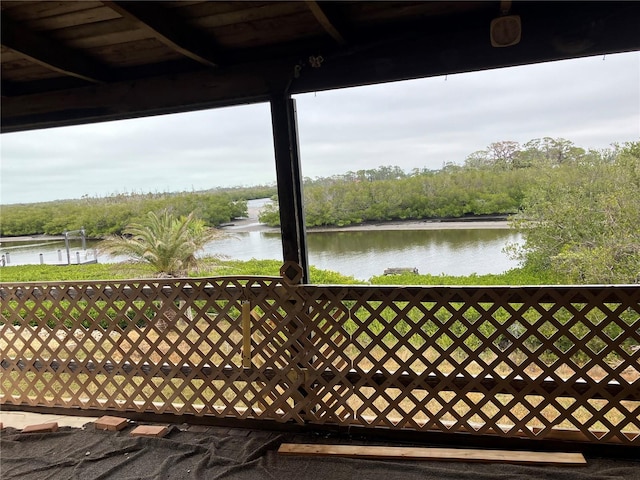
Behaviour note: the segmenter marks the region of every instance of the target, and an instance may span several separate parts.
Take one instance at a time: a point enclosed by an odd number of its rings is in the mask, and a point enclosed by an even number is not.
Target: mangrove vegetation
[[[348,225],[387,221],[474,218],[486,216],[509,218],[512,226],[523,234],[524,245],[508,247],[510,254],[521,261],[523,271],[512,273],[508,283],[540,279],[547,283],[638,283],[640,277],[640,141],[628,142],[602,150],[586,150],[565,139],[545,137],[522,144],[510,141],[497,142],[468,156],[462,164],[446,164],[439,170],[417,169],[407,173],[397,166],[384,166],[325,178],[305,179],[304,190],[306,223],[308,227]],[[260,221],[274,227],[280,223],[275,185],[201,192],[117,195],[105,198],[87,198],[35,204],[2,206],[1,236],[56,234],[84,227],[87,235],[93,238],[126,234],[122,241],[135,239],[135,232],[129,226],[142,225],[147,217],[164,211],[176,218],[192,218],[203,229],[220,225],[246,215],[248,199],[271,197],[274,201],[261,212]],[[178,268],[161,267],[174,273],[188,270],[188,262]],[[425,284],[434,280],[419,277],[413,280]]]
[[[84,196],[80,199],[62,200],[29,204],[13,204],[1,206],[0,236],[5,237],[28,235],[59,235],[66,231],[85,229],[86,235],[91,238],[101,238],[111,234],[122,234],[128,225],[143,222],[149,212],[159,213],[165,210],[176,216],[187,216],[192,213],[208,226],[215,227],[247,215],[247,200],[272,196],[276,191],[275,186],[256,186],[248,188],[233,188],[199,192],[161,193],[122,193],[104,197],[96,197]]]

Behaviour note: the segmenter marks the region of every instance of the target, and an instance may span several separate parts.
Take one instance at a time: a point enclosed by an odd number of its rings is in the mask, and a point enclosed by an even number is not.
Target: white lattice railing
[[[461,431],[507,436],[574,439],[591,442],[640,444],[640,289],[635,286],[500,287],[290,286],[277,277],[223,277],[207,279],[190,279],[0,284],[1,313],[0,340],[3,404],[56,406],[106,410],[185,414],[418,430]]]

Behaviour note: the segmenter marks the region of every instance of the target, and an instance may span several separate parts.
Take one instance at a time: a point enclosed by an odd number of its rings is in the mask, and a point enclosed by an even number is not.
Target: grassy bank
[[[113,280],[117,279],[152,278],[156,275],[149,266],[135,263],[116,263],[110,264],[72,265],[66,266],[34,265],[7,266],[0,269],[0,281],[8,282]],[[462,276],[405,274],[373,277],[370,282],[375,285],[538,285],[563,283],[551,274],[542,274],[522,269],[514,269],[502,274],[476,275]],[[190,277],[202,277],[232,275],[254,275],[275,276],[279,275],[280,261],[274,260],[257,260],[243,261],[206,258],[198,270],[190,273]],[[312,266],[310,274],[313,284],[353,284],[366,283],[336,272],[318,269]]]
[[[6,282],[63,281],[112,280],[121,279],[152,278],[156,276],[151,267],[143,264],[121,263],[58,266],[50,265],[30,265],[8,266],[0,268],[0,282]],[[248,261],[224,260],[213,258],[205,258],[197,270],[190,272],[189,277],[204,277],[234,275],[244,275],[278,276],[282,262],[275,260],[252,260]],[[353,278],[332,271],[320,270],[311,266],[311,273],[314,283],[331,284],[346,284],[361,283]]]
[[[566,283],[560,276],[556,275],[552,272],[539,272],[524,268],[515,268],[500,274],[486,274],[482,275],[474,274],[463,276],[455,276],[442,274],[438,275],[418,275],[407,273],[396,275],[387,275],[375,276],[370,279],[370,283],[374,285],[457,285],[474,285],[478,286],[503,285],[557,285]]]

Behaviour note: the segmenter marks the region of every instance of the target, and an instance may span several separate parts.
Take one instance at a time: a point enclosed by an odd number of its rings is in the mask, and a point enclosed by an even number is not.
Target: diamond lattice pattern
[[[2,376],[1,402],[5,404],[74,407],[108,410],[220,416],[318,424],[359,425],[377,428],[448,431],[535,438],[560,438],[595,442],[640,444],[640,289],[628,286],[596,287],[452,287],[293,286],[276,277],[224,277],[210,279],[139,280],[122,282],[68,282],[0,285],[1,310],[0,341]]]

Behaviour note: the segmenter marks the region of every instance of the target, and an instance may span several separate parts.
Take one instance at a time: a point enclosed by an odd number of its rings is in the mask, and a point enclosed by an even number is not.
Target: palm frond
[[[112,236],[107,238],[100,244],[99,249],[113,255],[126,255],[138,261],[150,263],[157,272],[172,275],[180,275],[197,265],[197,253],[203,249],[208,243],[222,235],[220,231],[207,227],[202,220],[196,218],[193,212],[185,217],[177,218],[165,210],[159,215],[150,211],[145,222],[131,223],[123,232],[124,236]]]

